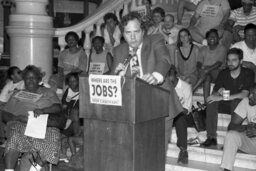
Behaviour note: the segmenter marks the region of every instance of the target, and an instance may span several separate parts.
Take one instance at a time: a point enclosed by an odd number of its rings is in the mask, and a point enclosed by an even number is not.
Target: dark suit
[[[163,37],[161,35],[155,34],[157,35],[153,35],[144,37],[141,52],[141,63],[142,69],[144,74],[149,73],[157,72],[161,74],[165,78],[169,70],[171,65],[170,58],[171,60],[170,55],[164,41]],[[171,81],[164,81],[164,83],[160,86],[170,91],[169,102],[169,115],[168,119],[171,120],[176,116],[183,111],[183,109],[178,97],[173,86],[170,82]],[[113,73],[115,69],[119,63],[123,63],[126,58],[128,57],[129,53],[129,46],[127,43],[123,43],[113,49],[113,56],[114,58],[113,65],[111,70]],[[129,69],[131,67],[128,67],[126,74],[126,76],[131,76],[131,73]],[[169,126],[173,123],[168,122]],[[170,130],[166,131],[169,132]]]

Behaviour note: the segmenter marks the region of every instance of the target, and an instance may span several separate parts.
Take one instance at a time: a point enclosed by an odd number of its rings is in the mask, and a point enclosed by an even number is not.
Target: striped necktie
[[[138,49],[137,48],[133,48],[131,52],[130,53],[130,54],[132,57],[130,62],[131,72],[132,77],[140,77],[141,73],[140,75],[140,66],[138,58],[137,51]]]

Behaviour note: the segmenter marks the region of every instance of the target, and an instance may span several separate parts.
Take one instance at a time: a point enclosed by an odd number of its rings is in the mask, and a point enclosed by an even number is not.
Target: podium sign
[[[90,101],[90,103],[106,105],[109,105],[122,106],[122,102],[121,85],[121,78],[120,76],[100,75],[90,75],[89,78]]]

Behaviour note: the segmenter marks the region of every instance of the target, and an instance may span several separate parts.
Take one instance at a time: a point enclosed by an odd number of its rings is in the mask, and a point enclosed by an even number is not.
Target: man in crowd
[[[199,43],[203,43],[204,38],[207,31],[213,28],[217,29],[220,37],[224,36],[222,41],[228,41],[228,32],[224,34],[224,24],[226,23],[229,16],[230,10],[230,6],[228,0],[202,0],[198,5],[190,23],[189,29],[194,40]]]
[[[206,34],[207,43],[208,45],[203,47],[199,50],[198,61],[199,59],[198,65],[199,75],[199,79],[196,84],[193,88],[194,92],[202,83],[203,85],[203,89],[205,104],[207,98],[210,94],[210,91],[211,83],[215,81],[221,68],[225,67],[225,60],[227,52],[226,48],[223,45],[219,44],[219,38],[218,31],[215,29],[210,29]]]
[[[244,98],[238,105],[232,115],[231,121],[228,127],[228,132],[225,139],[224,146],[224,150],[222,158],[221,167],[224,168],[224,171],[231,171],[233,167],[235,161],[235,157],[238,150],[240,150],[247,153],[256,155],[256,100],[256,84],[255,84],[251,87],[249,97]],[[244,121],[248,122],[245,126]]]
[[[192,105],[192,89],[191,85],[177,77],[177,72],[175,68],[176,67],[171,67],[171,68],[168,74],[171,81],[175,88],[175,90],[183,107],[183,111],[173,119],[173,124],[176,128],[177,141],[177,145],[180,149],[180,152],[178,158],[178,163],[187,164],[188,164],[188,160],[187,143],[187,128],[186,115],[191,111]]]
[[[167,120],[166,118],[165,145],[167,151],[168,138],[171,134],[172,122],[174,117],[183,111],[183,110],[173,86],[170,82],[164,80],[171,66],[169,60],[170,58],[168,50],[165,45],[164,40],[162,36],[158,34],[144,37],[144,29],[139,14],[132,12],[122,18],[121,24],[124,38],[127,42],[120,45],[113,49],[113,53],[114,59],[111,71],[116,74],[141,78],[150,84],[156,85],[161,84],[162,87],[167,89],[170,91],[169,102],[169,113],[170,115]],[[127,59],[132,55],[130,61]]]
[[[174,20],[175,20],[173,15],[169,14],[166,14],[164,18],[164,22],[161,27],[160,29],[160,33],[164,36],[166,43],[169,45],[176,43],[178,35],[179,30],[175,25]]]
[[[231,26],[232,30],[234,41],[235,42],[241,41],[244,37],[244,29],[247,24],[251,23],[256,24],[256,7],[253,6],[254,0],[242,0],[242,7],[231,11],[231,13],[228,22],[227,22],[230,28]]]
[[[232,47],[238,48],[242,50],[244,55],[243,64],[243,66],[252,69],[256,74],[256,25],[250,23],[246,25],[244,31],[245,39],[242,41],[235,43]]]
[[[212,95],[210,95],[207,99],[206,122],[207,140],[200,145],[207,147],[213,145],[217,145],[217,136],[216,132],[217,128],[218,112],[219,107],[225,107],[226,109],[230,109],[230,111],[225,111],[225,113],[231,113],[235,108],[240,101],[242,99],[248,96],[249,92],[249,89],[252,85],[254,81],[254,75],[253,71],[247,68],[242,67],[243,56],[243,52],[241,49],[233,48],[228,51],[227,56],[227,64],[228,68],[221,71],[218,76],[216,80]],[[223,96],[224,91],[226,91],[229,90],[230,96],[224,99]]]

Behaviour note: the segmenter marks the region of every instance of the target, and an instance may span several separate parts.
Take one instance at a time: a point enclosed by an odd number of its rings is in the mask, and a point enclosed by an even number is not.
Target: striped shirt
[[[246,16],[243,11],[243,7],[239,8],[235,10],[231,11],[230,18],[230,19],[235,21],[235,25],[239,25],[244,26],[248,24],[249,23],[251,23],[256,24],[256,7],[252,7],[252,11],[251,11],[250,15]]]

